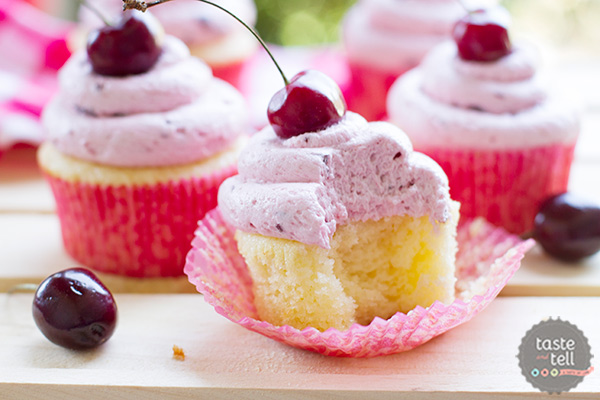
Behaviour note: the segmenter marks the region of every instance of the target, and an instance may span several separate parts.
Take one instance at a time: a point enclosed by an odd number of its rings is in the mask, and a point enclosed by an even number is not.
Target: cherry
[[[510,24],[510,16],[504,7],[493,7],[492,8],[480,9],[470,12],[456,23],[453,30],[453,38],[457,45],[460,57],[465,60],[486,62],[495,61],[507,55],[511,52],[511,44],[508,33],[508,27]]]
[[[275,132],[280,137],[285,139],[305,133],[318,131],[336,123],[343,117],[346,111],[346,104],[339,86],[328,76],[316,70],[306,70],[293,77],[289,84],[275,94],[270,101],[267,112],[269,121]]]
[[[285,75],[264,41],[254,30],[238,17],[223,7],[210,1],[204,0],[197,0],[222,10],[238,21],[253,34],[270,57],[284,80],[285,87],[276,93],[270,101],[267,113],[269,121],[276,134],[281,138],[286,139],[308,132],[318,131],[336,123],[344,116],[347,108],[344,98],[338,85],[330,78],[319,71],[309,70],[300,72],[289,82]],[[156,0],[149,3],[139,0],[123,0],[125,10],[132,9],[145,11],[149,8],[170,0]]]
[[[551,197],[543,202],[538,213],[535,218],[533,236],[549,255],[565,261],[576,261],[592,255],[600,250],[600,206],[570,193],[563,193]]]
[[[87,47],[87,53],[94,72],[102,75],[113,76],[122,76],[143,73],[151,69],[158,59],[162,50],[161,42],[163,34],[161,26],[157,20],[148,13],[144,13],[134,10],[127,10],[123,14],[121,19],[114,25],[108,25],[92,32],[88,38]]]
[[[60,346],[72,349],[80,349],[91,348],[101,345],[112,336],[117,323],[117,306],[111,293],[90,270],[80,268],[74,268],[61,271],[46,278],[39,286],[35,294],[33,304],[33,315],[35,323],[44,335],[52,342]]]

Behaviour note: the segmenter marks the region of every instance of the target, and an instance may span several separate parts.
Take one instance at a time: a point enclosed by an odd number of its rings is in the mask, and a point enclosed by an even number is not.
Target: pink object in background
[[[369,121],[385,120],[387,116],[386,107],[386,102],[388,91],[397,78],[402,75],[405,71],[392,73],[384,71],[379,71],[371,67],[362,65],[349,63],[349,68],[352,78],[352,84],[348,85],[344,93],[349,110],[359,113]]]
[[[71,23],[53,17],[25,2],[14,0],[0,0],[0,116],[0,153],[17,143],[39,144],[43,139],[42,129],[35,123],[43,108],[57,88],[56,72],[64,63],[70,55],[65,38],[71,27]]]
[[[231,84],[238,89],[240,87],[241,75],[243,68],[247,61],[245,60],[238,62],[223,66],[215,66],[211,67],[212,71],[214,77],[221,79]]]
[[[386,119],[386,99],[388,90],[395,79],[418,65],[427,52],[437,44],[450,38],[453,26],[457,20],[465,14],[465,10],[457,0],[414,1],[377,0],[358,0],[346,13],[341,24],[341,37],[351,74],[350,90],[345,93],[349,109],[362,115],[369,121]]]
[[[339,331],[332,328],[322,332],[310,327],[300,330],[287,326],[274,326],[267,322],[259,320],[253,301],[252,282],[243,257],[239,254],[234,236],[234,229],[226,224],[217,208],[208,213],[200,223],[187,258],[185,272],[190,280],[219,314],[246,328],[288,345],[330,356],[351,357],[372,357],[397,353],[410,350],[469,320],[484,309],[498,294],[519,267],[521,258],[534,244],[533,240],[522,241],[517,237],[491,225],[481,219],[464,221],[459,228],[458,237],[456,300],[450,305],[436,302],[427,308],[418,307],[406,314],[398,312],[388,320],[376,318],[367,326],[356,324],[346,331]]]

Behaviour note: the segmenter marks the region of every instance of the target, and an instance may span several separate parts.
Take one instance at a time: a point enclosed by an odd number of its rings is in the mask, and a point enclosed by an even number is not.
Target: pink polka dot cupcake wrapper
[[[468,217],[481,216],[493,224],[504,227],[510,232],[520,234],[532,229],[535,216],[541,202],[552,195],[566,191],[573,158],[575,143],[514,150],[483,150],[453,149],[442,147],[422,147],[415,149],[427,154],[439,163],[449,177],[451,197],[461,203],[461,215]]]
[[[428,308],[417,307],[406,314],[399,312],[387,320],[376,318],[367,326],[355,324],[343,332],[332,328],[323,332],[311,327],[301,330],[288,326],[275,326],[259,319],[253,302],[252,281],[243,257],[239,254],[234,236],[235,230],[224,221],[218,207],[208,213],[199,224],[184,269],[190,281],[219,314],[250,330],[291,346],[331,356],[350,357],[372,357],[397,353],[410,350],[451,329],[469,320],[486,307],[498,294],[519,267],[524,254],[535,244],[532,240],[524,241],[500,228],[495,227],[481,219],[464,221],[459,228],[458,237],[456,300],[448,305],[437,301]]]
[[[207,175],[200,177],[150,185],[114,186],[70,182],[45,174],[55,197],[64,246],[68,254],[81,264],[100,272],[135,277],[166,277],[183,275],[185,256],[189,250],[198,220],[217,205],[217,192],[222,181],[237,172],[237,167],[233,165]]]

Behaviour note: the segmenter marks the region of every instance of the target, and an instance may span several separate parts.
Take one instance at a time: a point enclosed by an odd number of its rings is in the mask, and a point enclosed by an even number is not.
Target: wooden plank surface
[[[7,152],[0,159],[0,213],[19,212],[54,213],[55,205],[50,189],[42,177],[36,162],[36,150],[32,148],[19,148]]]
[[[5,292],[19,283],[39,283],[47,276],[59,270],[79,265],[67,255],[63,249],[58,218],[53,214],[12,214],[0,214],[0,292]],[[525,256],[520,269],[506,287],[501,295],[522,296],[600,296],[600,254],[577,264],[566,264],[549,258],[538,247]],[[115,292],[144,293],[191,293],[196,290],[185,277],[169,279],[143,279],[127,278],[104,274],[99,274],[102,280]]]
[[[77,262],[70,258],[63,248],[58,217],[54,214],[38,214],[0,213],[0,292],[5,292],[16,285],[23,283],[38,283],[51,274],[60,270],[80,266]],[[183,276],[179,278],[145,279],[129,278],[106,274],[98,274],[102,281],[114,292],[145,293],[195,293],[195,288]]]
[[[533,325],[548,317],[560,317],[578,326],[588,339],[594,352],[600,347],[600,320],[589,316],[600,308],[600,298],[539,298],[525,297],[499,298],[472,320],[410,352],[372,359],[348,359],[327,357],[289,347],[242,328],[220,316],[198,295],[116,295],[121,317],[114,337],[98,350],[81,353],[65,350],[50,343],[39,332],[31,319],[31,294],[1,294],[0,299],[0,394],[1,399],[80,399],[84,392],[87,399],[117,399],[268,398],[421,399],[530,399],[541,395],[521,376],[516,357],[521,339]],[[577,388],[559,397],[574,399],[597,399],[600,395],[600,374],[592,373]],[[183,349],[186,356],[184,362],[173,358],[173,344]]]

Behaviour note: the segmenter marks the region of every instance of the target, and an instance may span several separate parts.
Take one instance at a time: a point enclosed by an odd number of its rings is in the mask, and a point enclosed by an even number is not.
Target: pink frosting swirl
[[[349,112],[342,121],[322,131],[307,133],[285,140],[276,136],[272,128],[267,127],[253,137],[240,156],[238,166],[239,174],[225,181],[219,191],[219,206],[225,218],[238,229],[268,236],[291,239],[329,249],[329,242],[337,226],[352,221],[376,220],[392,215],[429,216],[434,221],[446,221],[450,216],[447,178],[439,166],[424,154],[413,152],[411,143],[403,132],[393,125],[383,122],[369,123],[359,115]]]
[[[506,113],[515,113],[530,108],[543,101],[547,95],[536,75],[536,54],[533,48],[521,46],[514,49],[512,53],[494,62],[479,62],[462,60],[458,55],[456,45],[449,41],[438,46],[427,55],[420,66],[425,78],[421,86],[423,92],[435,100],[461,108],[468,108],[497,114]]]
[[[379,69],[392,72],[404,71],[417,65],[425,54],[434,46],[449,37],[450,33],[455,22],[464,14],[464,10],[456,0],[359,0],[357,4],[350,9],[343,22],[343,37],[346,50],[350,60],[360,64],[373,66]]]
[[[88,161],[114,166],[135,167],[177,165],[201,160],[223,150],[247,130],[247,115],[245,102],[237,90],[228,84],[212,77],[210,69],[201,61],[190,56],[188,48],[179,40],[167,35],[161,57],[155,66],[146,73],[124,77],[102,76],[94,73],[84,51],[75,54],[65,65],[59,74],[60,89],[58,94],[46,107],[42,116],[42,122],[48,134],[48,140],[62,153]]]
[[[466,61],[461,59],[453,42],[448,41],[435,47],[425,58],[420,66],[397,80],[388,93],[388,113],[390,120],[406,131],[417,148],[432,146],[483,148],[511,148],[573,142],[579,133],[578,118],[573,106],[556,95],[546,91],[536,72],[537,54],[533,47],[523,44],[514,45],[512,53],[494,62],[484,62]]]

